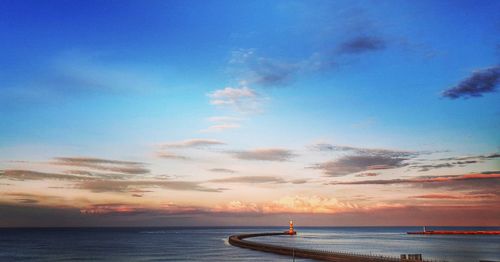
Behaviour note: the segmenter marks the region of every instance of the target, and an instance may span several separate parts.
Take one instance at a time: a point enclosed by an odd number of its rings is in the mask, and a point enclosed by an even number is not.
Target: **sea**
[[[292,261],[291,257],[283,256],[234,247],[228,243],[228,236],[235,234],[286,231],[287,227],[167,227],[163,228],[136,227],[132,228],[32,228],[0,229],[0,261],[150,261]],[[298,234],[294,236],[272,236],[247,239],[253,241],[303,248],[360,253],[365,254],[393,256],[398,257],[402,254],[420,254],[427,260],[465,262],[500,261],[500,235],[407,235],[406,231],[420,231],[421,227],[296,227]],[[500,230],[500,227],[479,228],[475,227],[427,227],[427,230]],[[295,258],[295,261],[311,261],[313,260]]]

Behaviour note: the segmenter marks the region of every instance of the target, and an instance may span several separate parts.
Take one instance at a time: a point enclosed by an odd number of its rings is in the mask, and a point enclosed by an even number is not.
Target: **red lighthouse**
[[[291,219],[289,222],[289,229],[286,233],[290,235],[296,235],[296,232],[293,227],[293,222]]]

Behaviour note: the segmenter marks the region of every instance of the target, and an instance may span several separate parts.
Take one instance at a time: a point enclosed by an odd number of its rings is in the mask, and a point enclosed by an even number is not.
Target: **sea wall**
[[[417,260],[412,260],[386,256],[367,255],[345,252],[340,252],[321,250],[315,250],[281,246],[245,240],[245,239],[250,238],[266,236],[288,235],[288,233],[275,232],[273,233],[265,233],[249,234],[233,235],[229,237],[229,243],[234,246],[255,250],[272,253],[289,256],[300,258],[306,258],[324,261],[347,262],[378,262],[415,261]]]

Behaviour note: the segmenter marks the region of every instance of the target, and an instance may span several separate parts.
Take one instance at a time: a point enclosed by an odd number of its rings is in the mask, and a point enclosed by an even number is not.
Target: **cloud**
[[[240,122],[242,119],[237,117],[225,116],[213,116],[215,117],[210,117],[206,119],[213,124],[206,128],[199,131],[205,133],[210,132],[221,132],[225,130],[232,129],[240,128],[241,127]]]
[[[230,151],[228,152],[236,158],[246,160],[274,161],[288,161],[292,158],[296,156],[291,150],[276,148],[262,148],[258,149],[243,151]]]
[[[373,180],[350,181],[346,182],[332,182],[331,185],[389,185],[406,184],[415,186],[434,187],[446,187],[456,189],[489,189],[496,188],[500,190],[500,173],[494,173],[486,172],[484,173],[475,173],[451,176],[426,176],[404,179]]]
[[[256,55],[255,49],[239,49],[231,53],[231,57],[229,61],[233,71],[236,71],[240,79],[244,79],[244,82],[250,84],[256,84],[262,86],[279,86],[288,84],[301,68],[301,63],[293,63]]]
[[[93,181],[86,181],[82,182],[77,185],[78,188],[88,190],[99,193],[102,192],[136,192],[135,190],[139,189],[150,188],[160,188],[172,190],[187,191],[215,192],[221,192],[221,190],[219,189],[208,188],[203,186],[196,182],[186,181],[176,181],[154,180],[95,180]]]
[[[382,38],[374,36],[357,36],[346,41],[342,43],[338,49],[339,54],[358,54],[382,50],[386,48],[386,42]]]
[[[447,161],[465,161],[469,160],[478,161],[492,160],[490,159],[500,158],[500,153],[490,153],[492,154],[487,154],[472,156],[466,156],[456,157],[444,158],[438,160]]]
[[[218,140],[212,139],[191,139],[187,140],[164,144],[163,147],[170,148],[200,148],[212,146],[217,145],[225,145],[225,143]]]
[[[160,158],[169,159],[186,160],[190,159],[188,157],[176,154],[177,153],[168,152],[162,151],[164,152],[157,152],[156,156]]]
[[[42,101],[47,102],[58,101],[65,99],[84,95],[107,94],[139,93],[161,88],[164,84],[161,78],[156,74],[151,74],[155,70],[150,70],[134,66],[116,63],[99,54],[86,53],[76,50],[71,50],[60,53],[48,61],[42,64],[34,64],[33,69],[28,73],[29,77],[24,77],[5,87],[5,97],[15,101],[17,103],[22,102],[25,104]],[[7,100],[3,101],[4,96],[1,96],[0,101],[5,102],[10,102]]]
[[[357,174],[356,177],[372,177],[380,175],[377,173],[360,173],[362,174]]]
[[[213,168],[208,170],[212,172],[223,173],[235,173],[236,171],[231,169],[221,168]]]
[[[210,122],[220,123],[233,122],[238,122],[242,120],[242,119],[238,117],[226,116],[213,116],[206,119]]]
[[[419,168],[420,173],[421,172],[428,171],[434,169],[445,168],[449,168],[454,167],[454,165],[450,163],[442,163],[438,164],[434,164],[416,165],[409,166],[412,168]]]
[[[500,153],[493,153],[491,154],[471,156],[457,157],[453,157],[437,159],[441,163],[433,164],[412,164],[409,168],[418,168],[422,172],[442,168],[450,168],[458,166],[463,166],[467,165],[480,163],[497,158],[500,158]]]
[[[96,170],[109,171],[119,173],[135,175],[136,174],[145,174],[150,172],[150,170],[143,167],[145,163],[126,161],[112,160],[96,158],[76,157],[58,157],[53,159],[55,160],[51,164],[57,165],[68,166],[72,166],[92,169]]]
[[[238,124],[230,123],[222,123],[224,124],[220,124],[212,125],[205,129],[201,130],[200,131],[200,132],[205,133],[215,132],[219,132],[230,129],[236,129],[242,127]]]
[[[458,194],[438,193],[434,193],[436,194],[431,194],[419,195],[410,197],[410,198],[423,199],[427,199],[446,200],[477,200],[490,199],[497,198],[498,196],[494,194]]]
[[[0,170],[0,178],[23,181],[28,180],[71,180],[75,181],[88,180],[92,180],[97,179],[93,177],[74,175],[69,174],[49,173],[35,171],[27,170]]]
[[[399,157],[411,157],[416,156],[420,154],[427,153],[427,152],[404,151],[400,150],[381,149],[373,148],[364,148],[348,146],[336,145],[325,143],[318,143],[311,146],[312,149],[325,152],[347,152],[361,155],[372,156],[376,156]]]
[[[258,113],[262,111],[261,107],[264,100],[264,98],[253,89],[244,85],[241,87],[227,87],[219,89],[207,94],[210,99],[210,104],[221,107],[231,108],[244,113]]]
[[[292,78],[300,68],[297,64],[283,62],[266,58],[260,58],[252,62],[250,66],[252,74],[248,81],[254,83],[265,86],[277,86],[286,84],[291,81]]]
[[[314,195],[312,196],[294,195],[296,196],[286,196],[274,201],[263,203],[246,203],[239,201],[232,201],[226,204],[216,206],[211,212],[236,213],[261,213],[265,214],[294,213],[300,213],[315,214],[326,213],[330,214],[348,211],[358,209],[358,206],[354,204],[341,202],[334,198],[322,197]]]
[[[16,200],[18,201],[18,202],[22,204],[35,204],[39,202],[39,201],[35,199],[21,198]]]
[[[272,176],[242,176],[238,177],[233,177],[209,180],[208,182],[215,183],[247,183],[251,184],[260,183],[286,183],[287,181],[281,178]]]
[[[361,156],[345,156],[333,161],[328,161],[323,163],[317,164],[310,168],[322,170],[326,174],[330,176],[342,176],[363,171],[371,170],[390,169],[406,166],[404,162],[407,158],[387,156],[381,155],[363,155]]]
[[[496,91],[500,82],[500,66],[494,66],[489,68],[478,70],[474,72],[470,76],[463,80],[457,85],[444,91],[441,95],[446,98],[453,99],[461,98],[480,97],[484,94],[494,92]]]

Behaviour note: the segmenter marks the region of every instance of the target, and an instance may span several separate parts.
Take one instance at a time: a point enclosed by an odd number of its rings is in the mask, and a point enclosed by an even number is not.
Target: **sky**
[[[245,226],[284,225],[292,218],[297,226],[500,225],[500,1],[480,1],[194,1],[22,1],[1,0],[0,9],[0,227],[93,226]]]

